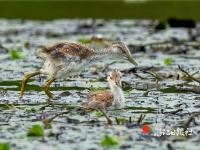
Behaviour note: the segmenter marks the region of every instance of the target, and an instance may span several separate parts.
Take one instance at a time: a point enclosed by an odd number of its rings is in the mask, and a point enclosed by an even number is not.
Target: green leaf
[[[103,113],[100,111],[96,111],[96,116],[99,117],[103,116]]]
[[[119,145],[119,141],[116,137],[112,137],[112,136],[107,135],[105,136],[104,137],[101,142],[101,145],[108,148],[114,147],[118,145]]]
[[[99,82],[97,81],[102,82],[106,82],[107,81],[104,77],[100,77],[95,81]]]
[[[32,128],[30,128],[27,134],[27,136],[34,137],[40,137],[44,136],[44,130],[42,126],[38,125],[33,125]]]
[[[180,90],[178,89],[174,86],[168,86],[167,88],[159,90],[164,93],[186,93],[190,91],[185,90]]]
[[[172,65],[173,60],[170,58],[165,58],[164,60],[164,64],[167,65]]]
[[[129,91],[133,89],[127,82],[123,81],[122,84],[122,89],[125,91]]]
[[[10,144],[8,143],[0,143],[0,150],[10,150]]]
[[[133,106],[129,106],[123,109],[132,110],[146,110],[145,114],[146,113],[152,113],[156,111],[156,109],[155,108],[147,107],[139,107]],[[144,112],[143,111],[143,113],[144,113]]]
[[[121,118],[117,118],[118,122],[121,124],[123,124],[127,122],[127,119],[122,117]]]
[[[28,108],[27,107],[26,112],[31,113],[38,111],[34,108]]]
[[[18,51],[19,50],[11,50],[10,53],[10,58],[13,59],[20,59],[24,58],[23,53]]]
[[[90,42],[92,41],[88,38],[83,37],[79,39],[79,43],[80,42],[84,44],[92,43]]]

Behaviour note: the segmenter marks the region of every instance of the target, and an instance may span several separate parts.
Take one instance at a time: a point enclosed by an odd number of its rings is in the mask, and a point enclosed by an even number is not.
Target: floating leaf
[[[121,118],[117,118],[117,120],[119,124],[123,124],[127,122],[127,119],[122,117]]]
[[[172,61],[173,62],[171,58],[165,58],[164,60],[164,64],[167,65],[172,65]]]
[[[24,45],[24,47],[28,49],[29,47],[30,49],[30,43],[29,42],[25,42]]]
[[[10,150],[10,144],[8,143],[0,143],[0,150]]]
[[[185,90],[180,90],[178,89],[174,86],[170,86],[164,89],[159,90],[164,93],[186,93],[190,91]]]
[[[80,42],[84,44],[92,43],[90,42],[92,41],[88,38],[83,37],[79,39],[79,43]]]
[[[34,108],[28,108],[27,107],[26,112],[31,113],[38,111]]]
[[[35,137],[40,137],[44,136],[44,131],[43,127],[42,127],[39,125],[33,125],[31,129],[29,129],[27,136],[28,136],[32,137],[30,136]]]
[[[100,111],[96,111],[96,116],[99,117],[103,116],[103,113]]]
[[[108,148],[114,147],[118,145],[119,145],[119,141],[116,137],[112,137],[112,136],[107,135],[105,136],[104,137],[101,142],[101,145]]]
[[[20,59],[24,58],[24,57],[23,53],[18,51],[19,50],[11,50],[10,53],[10,58],[13,59]]]
[[[96,81],[102,82],[106,82],[106,79],[103,77],[99,77]]]
[[[90,82],[107,82],[106,78],[102,77],[100,77],[94,80],[90,80]]]
[[[123,81],[122,84],[122,89],[125,91],[129,91],[133,89],[127,82]]]
[[[146,110],[146,113],[152,113],[156,111],[155,108],[147,107],[137,107],[133,106],[129,106],[124,109],[133,110]],[[144,113],[144,112],[143,111],[143,113]]]

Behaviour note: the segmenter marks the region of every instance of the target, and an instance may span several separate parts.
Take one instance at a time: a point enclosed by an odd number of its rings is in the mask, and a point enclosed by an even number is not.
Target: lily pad
[[[10,144],[8,143],[0,143],[0,150],[10,150]]]
[[[113,147],[117,147],[115,146],[119,145],[119,141],[116,137],[107,135],[105,136],[104,137],[101,142],[101,145],[104,147],[110,148]]]
[[[32,137],[43,137],[44,135],[44,130],[42,126],[38,125],[33,125],[32,128],[30,128],[27,134],[27,136]]]

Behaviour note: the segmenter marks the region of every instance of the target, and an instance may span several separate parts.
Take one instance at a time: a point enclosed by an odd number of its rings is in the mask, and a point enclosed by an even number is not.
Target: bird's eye
[[[111,81],[112,79],[112,77],[110,76]]]

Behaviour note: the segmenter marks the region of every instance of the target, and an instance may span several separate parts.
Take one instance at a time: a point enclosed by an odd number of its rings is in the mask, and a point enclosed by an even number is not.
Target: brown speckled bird
[[[48,75],[48,79],[45,84],[44,86],[44,90],[49,99],[53,98],[53,94],[49,91],[49,87],[51,83],[55,81],[56,79],[65,78],[75,75],[79,75],[84,69],[86,67],[93,64],[98,61],[107,59],[116,60],[126,60],[132,63],[137,66],[137,64],[134,59],[133,59],[129,50],[126,45],[122,42],[117,42],[113,43],[110,47],[103,49],[99,50],[95,50],[87,47],[85,45],[78,43],[70,42],[66,41],[68,42],[59,42],[52,45],[45,46],[37,50],[37,55],[44,60],[44,64],[41,69],[30,73],[26,74],[23,79],[20,94],[20,98],[22,98],[25,90],[26,85],[29,79],[34,76],[41,74],[45,74]]]
[[[81,105],[86,111],[92,109],[104,109],[104,110],[111,106],[115,108],[123,108],[125,104],[125,100],[123,92],[121,86],[121,72],[117,70],[112,70],[114,71],[110,72],[107,78],[107,80],[109,84],[110,90],[100,91],[95,92],[91,93],[90,98],[86,100],[83,100],[82,104]]]

